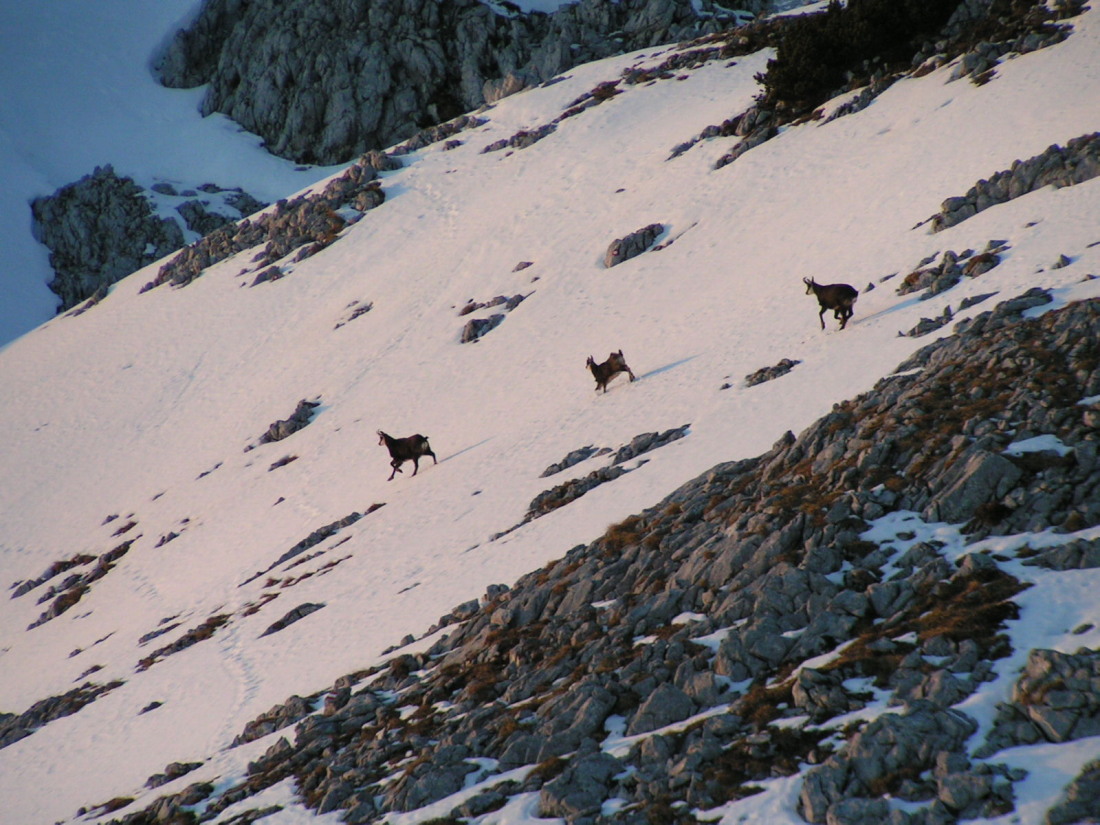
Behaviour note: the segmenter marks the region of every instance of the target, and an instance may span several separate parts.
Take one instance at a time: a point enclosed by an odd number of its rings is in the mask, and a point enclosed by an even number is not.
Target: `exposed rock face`
[[[774,366],[761,368],[748,375],[745,376],[745,386],[750,387],[755,386],[775,379],[787,374],[802,361],[784,358]]]
[[[921,292],[920,300],[927,300],[950,289],[961,281],[963,277],[976,278],[996,267],[1002,259],[998,253],[1004,250],[1007,245],[1002,241],[991,240],[983,252],[975,255],[973,250],[966,250],[959,254],[950,249],[944,252],[939,262],[929,267],[925,267],[923,262],[921,267],[907,275],[897,289],[899,295]]]
[[[175,286],[185,286],[205,272],[210,266],[240,252],[263,244],[263,248],[253,259],[255,270],[261,270],[252,282],[253,286],[283,277],[285,273],[274,264],[295,252],[294,263],[303,260],[332,244],[344,228],[384,202],[385,195],[378,180],[379,171],[393,168],[400,162],[376,151],[361,157],[338,177],[331,180],[320,194],[279,201],[273,209],[253,219],[248,218],[215,231],[183,249],[162,266],[156,277],[142,288],[143,293],[167,282]]]
[[[839,753],[808,773],[800,798],[800,812],[811,823],[825,823],[830,812],[840,807],[852,808],[852,802],[878,796],[891,778],[904,774],[915,777],[932,768],[939,753],[958,753],[966,740],[976,729],[976,724],[959,713],[938,712],[933,709],[921,709],[905,715],[887,715],[873,721]]]
[[[50,195],[32,201],[33,236],[51,250],[50,263],[55,275],[49,286],[62,299],[61,313],[87,300],[89,302],[77,312],[85,311],[106,296],[111,284],[184,246],[186,230],[202,236],[222,228],[266,206],[240,189],[225,189],[209,183],[181,193],[169,184],[160,183],[146,191],[129,178],[120,176],[108,165]],[[174,206],[179,218],[158,217],[155,200],[162,208]]]
[[[475,342],[504,321],[506,317],[505,313],[495,313],[486,318],[473,318],[466,322],[460,334],[460,343],[468,343]],[[506,313],[510,313],[529,296],[521,294],[517,294],[510,297],[498,296],[487,302],[470,301],[460,310],[459,315],[464,316],[481,309],[502,306]]]
[[[1010,701],[1000,706],[994,729],[979,753],[986,756],[1004,748],[1044,741],[1063,742],[1100,735],[1100,651],[1082,650],[1077,654],[1067,654],[1051,650],[1033,650],[1023,673],[1014,686]]]
[[[38,729],[52,720],[76,713],[86,705],[123,684],[120,680],[104,685],[99,685],[88,682],[59,696],[53,696],[35,703],[32,707],[20,714],[0,713],[0,749],[33,734]]]
[[[609,448],[599,448],[589,445],[572,451],[568,454],[559,462],[550,465],[540,474],[540,478],[545,478],[563,471],[593,456],[610,452]]]
[[[612,242],[606,251],[603,262],[606,268],[610,268],[648,251],[665,229],[662,224],[656,223],[642,228]]]
[[[325,603],[309,603],[307,602],[297,606],[268,627],[260,636],[266,636],[280,631],[292,624],[304,618],[310,614],[324,607]]]
[[[337,163],[371,148],[385,148],[429,126],[446,121],[511,92],[545,81],[574,65],[635,49],[690,38],[731,27],[736,19],[719,7],[704,3],[706,15],[697,14],[688,0],[593,0],[566,6],[552,14],[521,14],[507,2],[494,7],[474,0],[449,0],[445,2],[352,0],[318,3],[313,0],[206,0],[194,23],[178,33],[156,62],[155,71],[166,86],[188,88],[209,83],[202,114],[221,112],[263,137],[272,153],[304,162]],[[738,5],[759,11],[766,3],[753,0]]]
[[[1081,774],[1068,786],[1064,799],[1048,812],[1043,825],[1069,825],[1100,820],[1100,761],[1094,761],[1085,767]]]
[[[51,250],[50,264],[56,276],[49,286],[61,299],[60,311],[64,311],[91,297],[99,289],[114,283],[134,271],[183,246],[184,236],[179,224],[155,215],[141,188],[132,179],[118,176],[109,164],[50,196],[35,199],[31,205],[34,237]]]
[[[272,443],[286,438],[311,423],[315,408],[319,407],[321,402],[312,402],[306,399],[302,399],[298,403],[294,412],[286,419],[280,419],[270,424],[267,430],[259,439],[260,444]]]
[[[498,326],[504,321],[506,316],[502,313],[496,313],[487,318],[481,319],[470,319],[464,326],[460,334],[460,343],[471,343],[476,341]]]
[[[948,198],[942,203],[940,212],[931,217],[933,232],[955,225],[992,206],[1005,202],[1050,185],[1062,187],[1078,184],[1100,175],[1100,133],[1093,133],[1069,140],[1065,146],[1053,145],[1039,155],[1022,161],[1018,160],[1008,169],[994,173],[987,179],[980,180],[964,195]]]
[[[1009,813],[1022,772],[971,758],[968,744],[978,726],[957,705],[996,675],[997,661],[1009,652],[1003,623],[1019,614],[1012,599],[1024,588],[992,555],[975,551],[952,562],[939,539],[909,540],[901,528],[886,539],[868,527],[895,517],[914,525],[950,520],[969,538],[1038,530],[1077,531],[1100,524],[1100,470],[1093,407],[1077,403],[1100,394],[1100,300],[1087,301],[1028,320],[1021,315],[1040,295],[1002,303],[925,348],[866,395],[840,405],[797,437],[788,433],[760,457],[722,464],[556,562],[443,617],[448,632],[422,653],[397,655],[384,668],[341,678],[315,712],[324,694],[292,699],[249,725],[255,736],[299,720],[295,731],[250,765],[248,778],[209,797],[209,817],[290,776],[309,807],[342,812],[345,822],[370,822],[441,800],[472,782],[529,765],[525,779],[486,783],[477,797],[457,797],[450,817],[476,816],[523,792],[537,800],[538,815],[576,824],[679,822],[680,808],[707,810],[759,791],[754,782],[802,772],[799,812],[811,823],[942,825]],[[1099,689],[1096,651],[1071,654],[1034,650],[986,744],[986,750],[1097,735]],[[1094,811],[1095,766],[1084,770],[1047,819],[1061,824]],[[1066,451],[1055,461],[1023,459],[1008,445],[1044,434],[1058,436]],[[1093,563],[1091,539],[1036,558],[1069,568]],[[120,821],[134,825],[180,809],[183,797],[174,795]],[[876,701],[872,721],[839,720]]]

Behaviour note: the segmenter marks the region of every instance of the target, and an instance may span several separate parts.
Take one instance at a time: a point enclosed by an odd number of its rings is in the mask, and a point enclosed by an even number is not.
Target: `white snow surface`
[[[451,151],[437,144],[405,158],[406,167],[382,177],[388,198],[321,254],[287,267],[288,277],[251,288],[250,252],[216,265],[187,287],[139,291],[157,272],[156,264],[119,283],[100,305],[79,316],[52,319],[0,350],[0,581],[6,589],[80,553],[99,555],[132,539],[129,551],[69,612],[28,631],[48,604],[35,601],[66,573],[17,598],[0,598],[0,711],[16,713],[86,682],[125,684],[0,751],[0,822],[23,825],[76,821],[78,808],[135,796],[116,817],[198,780],[227,786],[275,740],[227,748],[248,722],[290,696],[324,690],[342,675],[375,665],[408,634],[419,638],[453,607],[559,557],[719,462],[753,456],[861,392],[930,340],[897,335],[970,295],[998,293],[958,317],[974,315],[1037,284],[1054,290],[1054,305],[1099,295],[1100,180],[1026,195],[934,236],[919,224],[977,180],[1100,126],[1100,9],[1074,20],[1075,33],[1058,46],[1003,62],[987,85],[948,81],[950,67],[896,84],[864,111],[827,124],[795,126],[719,171],[712,167],[737,139],[713,138],[668,161],[672,148],[749,106],[768,53],[685,71],[676,79],[635,87],[559,125],[555,133],[523,151],[480,153],[488,143],[549,122],[580,95],[632,65],[658,64],[674,46],[577,67],[563,81],[501,100]],[[1100,624],[1095,571],[1057,574],[1018,568],[1036,587],[1021,596],[1024,617],[1010,629],[1018,651],[969,705],[985,725],[1032,647],[1097,647],[1099,633],[1073,634],[1084,623]],[[518,523],[535,494],[608,461],[596,457],[545,480],[541,470],[585,444],[618,448],[637,434],[687,424],[689,435],[628,465],[638,469],[495,541],[489,537]],[[1011,245],[998,267],[925,303],[880,280],[945,250],[982,249],[991,238]],[[1033,773],[1013,822],[1036,823],[1083,763],[1100,755],[1100,739],[1027,750],[1017,761]],[[723,822],[796,822],[797,777],[768,783],[766,792],[706,814]],[[800,279],[850,282],[862,292],[848,330],[822,329]],[[465,320],[457,311],[469,301],[521,293],[530,296],[477,344],[457,343]],[[379,431],[427,434],[439,459],[387,481],[390,457],[377,443]],[[655,221],[675,243],[607,270],[601,260],[611,241]],[[317,548],[244,585],[316,529],[375,503],[386,503]],[[596,394],[584,361],[621,348],[639,380]],[[955,553],[969,552],[955,528],[899,514],[875,528],[882,535],[936,535]],[[286,440],[245,450],[303,398],[320,401],[313,423]],[[140,670],[138,661],[209,619],[231,617],[211,638]],[[337,822],[305,809],[286,783],[265,792],[263,802],[286,805],[269,823]],[[532,823],[538,804],[519,796],[481,825]],[[173,761],[202,761],[203,768],[152,792],[143,783]],[[747,389],[742,377],[786,357],[802,362],[779,380]],[[120,105],[148,105],[146,80],[131,76],[110,85]],[[325,606],[281,632],[259,638],[268,626],[306,601]],[[162,21],[145,29],[143,47],[193,4],[161,2]],[[25,19],[38,4],[3,3],[4,21]],[[224,143],[195,131],[196,150],[217,156]],[[73,4],[65,8],[101,8],[105,21],[132,3]],[[1064,537],[1014,537],[1015,547]],[[178,622],[177,628],[142,644],[141,637]],[[374,308],[348,322],[355,306]]]

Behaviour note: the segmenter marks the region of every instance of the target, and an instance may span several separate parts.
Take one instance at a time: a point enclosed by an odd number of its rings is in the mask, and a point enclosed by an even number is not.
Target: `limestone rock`
[[[61,311],[71,308],[92,296],[98,289],[111,285],[129,274],[183,246],[184,238],[180,225],[155,215],[141,188],[130,178],[118,176],[110,165],[96,168],[93,173],[47,197],[36,198],[31,205],[34,237],[51,250],[50,264],[56,276],[49,286],[61,299]]]
[[[610,268],[639,255],[649,250],[659,236],[664,232],[665,228],[662,224],[651,224],[616,240],[609,246],[605,254],[603,263],[606,268]]]
[[[207,0],[187,28],[177,33],[155,60],[155,72],[166,86],[186,88],[207,84],[202,113],[222,112],[263,139],[273,153],[302,162],[334,164],[369,149],[390,146],[429,126],[445,122],[519,89],[548,80],[572,66],[627,51],[728,29],[736,17],[715,5],[703,16],[687,0],[607,0],[565,5],[552,14],[524,14],[506,5],[496,7],[473,0],[457,0],[444,4],[411,1],[397,5],[381,0],[334,0],[319,10],[313,0],[261,0],[247,4],[236,0]]]

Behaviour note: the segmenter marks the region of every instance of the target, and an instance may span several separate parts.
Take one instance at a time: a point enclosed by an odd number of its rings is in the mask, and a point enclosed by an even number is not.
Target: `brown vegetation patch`
[[[84,811],[81,815],[91,815],[96,818],[115,812],[129,805],[134,802],[134,797],[123,797],[119,796],[107,801],[88,810]]]
[[[670,796],[663,796],[644,803],[641,808],[645,815],[648,825],[697,825],[698,820],[686,807],[674,805],[677,800]]]
[[[732,710],[759,731],[782,715],[781,705],[791,706],[793,703],[792,686],[789,682],[772,686],[761,683],[754,684],[745,695],[734,704]]]
[[[875,686],[880,689],[888,689],[890,677],[896,673],[901,661],[916,646],[894,641],[894,650],[888,653],[872,648],[872,643],[883,638],[880,632],[872,630],[863,633],[851,644],[846,647],[836,659],[823,666],[822,670],[826,672],[837,670],[845,675],[872,679]]]
[[[632,515],[622,521],[609,527],[601,539],[606,554],[618,552],[626,547],[640,542],[643,534],[644,523],[642,518],[637,515]]]
[[[736,740],[714,762],[703,769],[703,775],[718,805],[760,793],[763,789],[750,783],[798,773],[803,763],[823,761],[829,749],[820,747],[821,741],[831,735],[832,731],[820,730],[808,731],[792,728],[770,728],[757,734]]]
[[[1019,618],[1019,609],[1011,598],[1030,586],[1021,582],[998,569],[978,571],[969,576],[955,577],[952,581],[939,584],[929,589],[922,605],[928,609],[917,618],[906,623],[923,640],[942,636],[956,642],[969,639],[977,642],[991,659],[1001,658],[1009,653],[1010,647],[1002,632],[1006,620]]]

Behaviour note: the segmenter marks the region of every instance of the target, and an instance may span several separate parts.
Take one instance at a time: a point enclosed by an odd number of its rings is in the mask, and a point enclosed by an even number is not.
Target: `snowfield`
[[[420,640],[442,614],[562,555],[719,462],[756,455],[873,384],[931,339],[898,335],[969,296],[996,291],[997,299],[956,314],[966,318],[1037,285],[1054,290],[1054,307],[1099,294],[1100,180],[1032,193],[933,235],[923,223],[950,196],[1057,143],[1100,129],[1100,9],[1073,20],[1074,33],[1061,45],[1004,61],[986,86],[948,79],[952,67],[898,82],[864,111],[827,123],[795,126],[718,171],[713,166],[737,138],[710,138],[670,161],[671,149],[750,106],[769,53],[706,65],[649,85],[629,86],[526,149],[481,153],[493,142],[550,122],[586,92],[633,66],[657,65],[675,50],[668,46],[576,68],[558,82],[505,99],[482,114],[487,124],[403,158],[405,168],[382,175],[387,199],[317,256],[285,265],[287,277],[254,286],[250,251],[218,264],[186,287],[142,290],[160,265],[133,274],[84,315],[52,319],[0,350],[0,582],[6,587],[41,576],[52,563],[129,548],[68,612],[29,630],[49,604],[36,600],[68,572],[0,605],[0,711],[15,713],[86,683],[123,683],[85,707],[0,750],[0,821],[21,825],[76,821],[79,808],[135,796],[134,809],[196,780],[227,784],[271,744],[270,738],[228,750],[247,722],[290,696],[321,690],[345,674],[377,664],[409,635]],[[1036,582],[1011,630],[1018,653],[966,710],[987,723],[1030,647],[1097,647],[1100,630],[1074,636],[1072,628],[1100,621],[1096,571],[1057,574],[1022,568],[1016,575]],[[511,533],[538,492],[607,464],[596,456],[548,479],[542,470],[585,445],[617,449],[639,434],[687,425],[688,435],[627,464],[630,473]],[[1100,755],[1100,738],[1021,752],[1018,763],[1032,772],[1011,822],[1035,823],[1082,764]],[[1009,242],[999,267],[928,301],[895,293],[900,277],[947,250],[983,249],[992,238]],[[719,813],[721,822],[796,823],[797,782],[787,778]],[[850,283],[862,292],[847,330],[818,328],[816,301],[804,294],[802,278]],[[393,435],[426,434],[439,457],[388,482],[389,456],[377,443],[379,428]],[[610,242],[651,223],[663,223],[665,247],[606,270],[601,261]],[[503,309],[458,315],[465,303],[518,294],[528,297],[482,340],[459,344],[463,324]],[[584,362],[621,348],[639,380],[616,379],[599,395]],[[304,809],[285,783],[246,804],[285,804],[269,823],[338,822]],[[320,402],[310,425],[282,442],[255,446],[271,422],[288,417],[301,399]],[[213,617],[227,617],[210,638],[142,667],[140,661]],[[353,513],[365,514],[315,547],[253,579],[310,534]],[[144,781],[176,760],[206,763],[179,783],[148,791]],[[743,376],[787,358],[801,362],[784,377],[749,389]],[[531,823],[538,805],[517,799],[483,823]],[[304,603],[325,605],[281,632],[260,636],[287,612]],[[390,817],[392,825],[408,825],[448,812],[449,808]],[[946,535],[950,525],[916,525]]]

